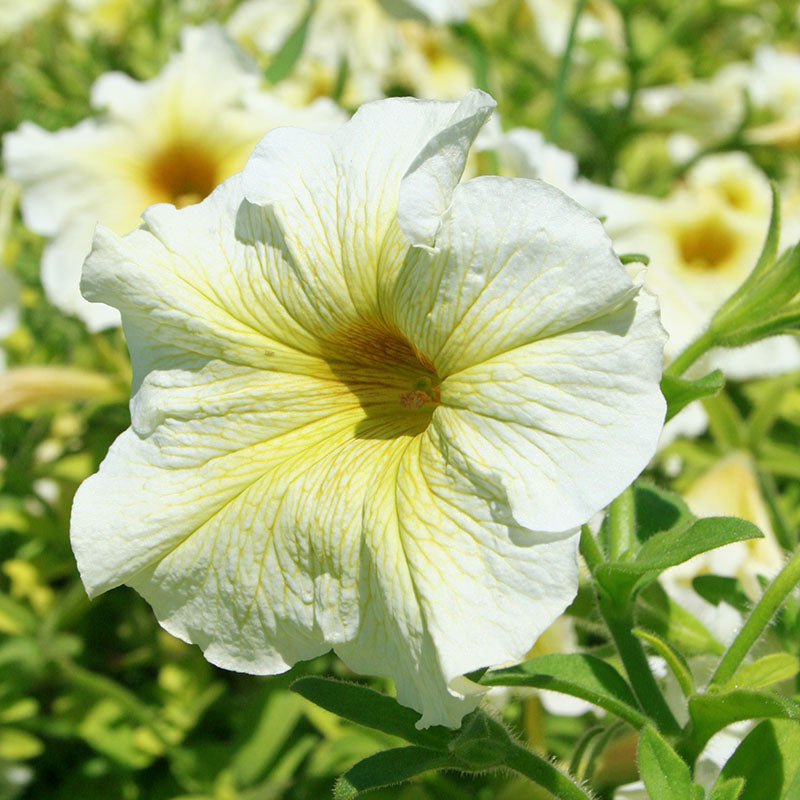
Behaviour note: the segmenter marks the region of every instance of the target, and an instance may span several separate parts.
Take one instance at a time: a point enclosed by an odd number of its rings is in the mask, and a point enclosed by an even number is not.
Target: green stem
[[[706,352],[713,347],[715,343],[714,338],[710,331],[706,331],[700,336],[688,345],[672,362],[665,371],[666,374],[679,377]]]
[[[623,8],[624,4],[620,4],[624,36],[627,49],[627,64],[629,73],[628,86],[628,96],[621,115],[620,131],[624,132],[628,130],[627,122],[631,115],[640,83],[640,71],[642,64],[635,47],[632,32],[630,10],[627,6]]]
[[[588,526],[584,524],[581,529],[580,544],[580,552],[592,573],[605,561],[603,554],[594,536]]]
[[[752,646],[760,637],[772,618],[789,594],[800,581],[800,547],[765,591],[742,628],[725,653],[711,679],[710,684],[724,685],[732,678]]]
[[[505,765],[546,789],[553,795],[564,800],[592,800],[592,796],[556,767],[549,761],[533,753],[515,742],[509,740],[503,750],[503,761]]]
[[[626,609],[619,609],[601,595],[599,604],[600,610],[606,622],[629,679],[632,688],[643,710],[655,723],[659,730],[668,735],[678,733],[680,727],[665,700],[652,672],[640,640],[632,632],[634,625],[632,610],[629,605]]]
[[[626,553],[633,553],[635,533],[634,500],[634,494],[632,486],[628,486],[618,497],[613,500],[609,508],[609,556],[611,561],[617,561],[622,559]]]
[[[559,120],[564,102],[566,90],[566,81],[574,45],[577,26],[587,0],[577,0],[570,27],[566,46],[560,62],[555,91],[555,99],[548,126],[547,138],[553,143],[557,143],[557,133]]]

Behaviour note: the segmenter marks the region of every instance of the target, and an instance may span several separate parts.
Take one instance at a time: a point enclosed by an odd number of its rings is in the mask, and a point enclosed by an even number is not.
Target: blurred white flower
[[[542,180],[558,188],[603,220],[604,226],[612,238],[636,225],[638,218],[636,211],[638,196],[594,183],[580,176],[577,159],[573,154],[547,141],[539,130],[520,127],[502,131],[499,120],[493,119],[486,131],[481,133],[476,143],[476,150],[493,150],[498,158],[501,174]]]
[[[66,21],[71,34],[77,38],[84,39],[96,34],[109,38],[117,39],[129,29],[132,13],[136,6],[135,0],[67,0],[67,8]]]
[[[753,522],[763,531],[764,538],[732,543],[696,556],[688,561],[663,572],[660,579],[668,593],[679,603],[696,615],[720,641],[729,642],[741,626],[742,618],[738,611],[724,603],[714,606],[701,598],[691,587],[692,579],[700,575],[711,574],[738,578],[747,594],[754,600],[760,596],[761,590],[757,575],[771,580],[780,570],[784,561],[784,556],[775,536],[758,483],[752,458],[747,453],[735,452],[722,459],[704,474],[683,494],[692,512],[700,517],[721,516],[734,516]]]
[[[541,42],[552,56],[557,57],[563,53],[567,43],[569,32],[575,9],[575,3],[562,0],[526,0],[527,5],[533,16]],[[621,19],[615,5],[607,0],[593,0],[585,6],[579,20],[576,35],[578,41],[597,39],[604,39],[617,46],[622,46],[623,40]]]
[[[208,660],[227,668],[268,675],[333,648],[353,670],[392,677],[400,701],[424,713],[420,725],[455,725],[474,704],[476,688],[461,676],[477,667],[520,659],[571,600],[577,587],[576,529],[630,483],[653,454],[665,408],[658,386],[664,339],[654,298],[637,286],[615,256],[601,224],[560,192],[540,182],[487,176],[458,184],[471,142],[493,107],[490,97],[474,90],[459,103],[389,100],[368,104],[331,136],[286,127],[264,137],[244,170],[194,207],[152,206],[143,227],[121,238],[100,227],[82,279],[86,295],[120,308],[135,370],[131,427],[112,446],[98,473],[80,486],[73,509],[71,538],[82,578],[92,596],[126,582],[146,598],[167,630],[202,647]]]
[[[332,93],[343,70],[345,78],[340,101],[348,107],[382,97],[391,89],[401,88],[417,96],[448,99],[463,95],[474,82],[472,71],[466,59],[457,53],[452,36],[445,28],[432,26],[418,17],[428,12],[441,21],[464,16],[470,4],[462,1],[408,0],[404,2],[382,3],[377,0],[318,0],[309,21],[301,54],[290,74],[274,88],[282,97],[296,103]],[[287,3],[282,0],[248,0],[236,9],[227,26],[232,35],[248,49],[270,56],[275,54],[302,22],[309,7],[303,3]]]
[[[21,30],[31,22],[44,14],[55,5],[56,0],[0,0],[0,41],[6,40]]]
[[[137,226],[140,214],[150,203],[166,201],[182,205],[199,201],[221,181],[242,168],[255,143],[270,128],[293,123],[328,130],[343,121],[343,114],[329,101],[321,100],[307,108],[292,108],[259,89],[260,74],[217,26],[210,25],[183,29],[182,48],[151,81],[139,82],[121,73],[107,73],[99,78],[92,89],[92,105],[106,111],[106,115],[51,133],[28,121],[3,138],[5,172],[22,184],[22,218],[32,230],[50,238],[42,259],[41,278],[48,298],[62,310],[79,315],[92,331],[119,324],[118,312],[106,305],[86,302],[79,293],[80,266],[89,251],[93,228],[98,221],[120,234]]]
[[[716,310],[740,285],[756,263],[767,231],[771,201],[768,180],[744,154],[734,152],[704,157],[687,174],[685,182],[664,199],[627,197],[632,224],[625,232],[610,231],[618,252],[642,252],[651,258],[645,283],[660,298],[663,322],[670,336],[666,352],[669,361],[706,328]],[[729,377],[740,379],[773,374],[800,367],[800,346],[793,336],[781,336],[747,347],[713,354],[703,364],[706,368],[721,367]]]

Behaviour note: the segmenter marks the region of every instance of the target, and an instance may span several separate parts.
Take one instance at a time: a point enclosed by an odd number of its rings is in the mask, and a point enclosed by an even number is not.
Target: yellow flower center
[[[719,187],[724,198],[729,205],[739,210],[746,211],[756,211],[757,205],[754,201],[753,193],[750,187],[747,183],[733,179],[727,179]]]
[[[416,435],[426,429],[440,400],[440,379],[432,363],[401,335],[377,323],[366,323],[350,327],[326,343],[324,356],[334,375],[358,401],[366,413],[366,418],[356,434],[366,438],[392,438],[404,435]]]
[[[677,242],[680,254],[685,265],[692,269],[703,271],[713,271],[719,269],[735,253],[737,246],[737,235],[723,220],[716,216],[702,219],[679,230],[677,237]]]
[[[194,142],[172,142],[157,153],[150,163],[147,177],[154,194],[166,202],[170,202],[180,208],[200,201],[210,194],[219,182],[219,178],[216,160],[209,151]]]

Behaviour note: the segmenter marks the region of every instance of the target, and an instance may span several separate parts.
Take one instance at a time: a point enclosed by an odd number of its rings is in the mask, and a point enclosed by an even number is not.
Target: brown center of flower
[[[190,142],[174,142],[158,152],[150,163],[147,177],[155,195],[162,201],[170,202],[180,208],[200,201],[210,194],[219,181],[217,163],[211,154],[201,146]]]
[[[372,437],[390,437],[420,433],[427,427],[440,400],[440,378],[430,360],[400,334],[386,329],[383,325],[366,323],[350,326],[325,344],[325,358],[334,374],[356,398],[366,413],[367,418],[361,428],[361,435]]]
[[[737,239],[735,232],[721,219],[717,217],[708,217],[681,229],[678,235],[678,245],[681,257],[686,266],[692,269],[703,271],[713,271],[720,268],[735,252]]]

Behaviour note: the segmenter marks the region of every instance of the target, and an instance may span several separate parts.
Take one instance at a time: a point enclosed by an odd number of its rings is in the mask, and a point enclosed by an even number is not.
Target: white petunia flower
[[[658,387],[664,337],[655,300],[631,281],[598,221],[557,190],[539,182],[486,176],[458,184],[471,142],[495,104],[475,90],[458,103],[399,99],[368,104],[331,136],[286,127],[266,134],[244,170],[195,207],[152,206],[144,215],[144,227],[121,238],[100,227],[81,282],[86,296],[120,308],[135,370],[131,428],[115,442],[97,474],[80,486],[73,508],[71,538],[82,578],[91,596],[126,582],[148,599],[165,629],[202,647],[208,660],[226,668],[271,675],[332,648],[352,670],[392,677],[400,701],[423,713],[420,725],[456,725],[477,700],[464,674],[478,667],[520,659],[571,600],[577,588],[576,529],[636,477],[653,453],[665,410]]]
[[[692,579],[699,575],[712,574],[738,578],[748,595],[755,601],[762,592],[758,579],[759,574],[771,580],[780,570],[784,562],[784,556],[773,531],[765,504],[758,483],[752,458],[748,454],[735,452],[722,459],[699,478],[683,495],[693,513],[700,517],[721,516],[733,516],[751,521],[763,531],[765,537],[729,544],[696,556],[684,563],[664,571],[659,578],[670,596],[697,616],[721,642],[729,643],[741,626],[742,618],[740,613],[725,603],[715,606],[705,601],[691,587]]]
[[[443,27],[434,27],[424,21],[425,16],[437,22],[462,18],[476,1],[454,0],[318,0],[314,6],[304,38],[302,52],[290,75],[274,88],[285,99],[297,103],[332,93],[341,76],[345,77],[340,100],[348,107],[385,96],[388,91],[401,87],[419,97],[446,98],[460,97],[472,85],[473,75],[466,58],[456,52],[452,35]],[[227,24],[228,31],[247,49],[270,56],[278,52],[290,35],[302,25],[308,6],[303,3],[287,3],[282,0],[249,0],[237,8]]]
[[[527,0],[527,5],[534,18],[539,37],[547,50],[553,57],[560,57],[566,46],[575,9],[575,3],[562,0]],[[578,22],[575,38],[579,41],[598,39],[608,39],[617,47],[621,47],[624,42],[620,15],[613,3],[608,0],[595,0],[585,6]]]
[[[289,123],[329,130],[342,122],[345,116],[328,101],[322,100],[305,109],[291,108],[259,88],[260,74],[217,26],[183,30],[182,49],[153,80],[141,83],[119,72],[102,75],[91,90],[93,107],[108,110],[103,118],[86,120],[74,127],[50,133],[27,121],[3,139],[5,171],[22,184],[22,216],[32,230],[50,238],[42,259],[41,278],[48,298],[62,310],[79,315],[92,331],[119,324],[119,313],[105,304],[89,304],[79,294],[80,267],[90,248],[93,229],[98,220],[119,234],[136,227],[141,213],[149,204],[166,201],[180,205],[200,201],[221,181],[242,168],[255,143],[268,129]]]
[[[685,182],[664,199],[641,198],[632,217],[638,221],[626,231],[612,237],[619,252],[645,252],[650,258],[646,285],[659,296],[664,324],[670,336],[666,357],[670,360],[706,328],[714,313],[741,284],[753,268],[761,251],[769,220],[771,196],[767,179],[742,152],[706,156],[687,174]],[[748,347],[712,354],[705,367],[721,367],[729,377],[742,379],[773,374],[800,367],[800,347],[794,337],[782,335]]]
[[[6,40],[23,29],[38,17],[42,16],[50,10],[55,4],[56,0],[14,0],[0,0],[0,41]]]
[[[733,516],[751,521],[763,531],[764,537],[729,544],[696,556],[684,563],[666,570],[662,575],[667,582],[678,582],[688,585],[693,577],[703,574],[712,574],[736,577],[740,579],[744,588],[754,600],[762,594],[757,575],[772,579],[783,566],[784,556],[775,536],[759,486],[752,458],[745,453],[735,452],[722,459],[690,486],[684,494],[686,501],[693,513],[700,517]]]
[[[497,155],[501,172],[511,176],[542,180],[558,188],[603,220],[604,226],[612,239],[638,223],[637,202],[639,198],[635,195],[594,183],[579,175],[578,163],[575,155],[548,142],[539,130],[521,127],[502,131],[498,122],[494,119],[495,125],[489,125],[476,142],[476,150],[493,150]]]

